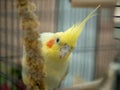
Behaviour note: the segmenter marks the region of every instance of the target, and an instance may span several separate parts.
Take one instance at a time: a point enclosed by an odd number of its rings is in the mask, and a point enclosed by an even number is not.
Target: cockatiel
[[[80,24],[77,24],[73,26],[64,32],[50,33],[44,33],[40,34],[40,38],[39,39],[42,43],[42,55],[45,61],[45,68],[46,74],[45,83],[46,85],[48,90],[53,90],[57,88],[60,84],[67,74],[68,69],[69,65],[70,58],[72,54],[72,52],[76,46],[78,39],[81,33],[89,19],[94,16],[95,11],[100,7],[98,6],[95,10],[90,13]],[[26,83],[24,79],[25,75],[24,73],[23,75],[23,79],[24,83]],[[23,61],[23,64],[25,64],[24,62],[25,58]]]

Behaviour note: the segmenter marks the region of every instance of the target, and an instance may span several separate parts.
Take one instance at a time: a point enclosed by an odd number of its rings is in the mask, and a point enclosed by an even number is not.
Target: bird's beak
[[[60,48],[60,55],[59,53],[60,58],[63,58],[70,54],[70,53],[72,49],[70,46],[66,45],[64,45],[64,46]]]

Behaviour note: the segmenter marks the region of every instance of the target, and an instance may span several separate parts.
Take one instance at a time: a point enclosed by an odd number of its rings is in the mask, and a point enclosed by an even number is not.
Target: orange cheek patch
[[[51,40],[47,42],[47,45],[50,49],[52,47],[55,42],[54,38],[53,40],[52,38]]]

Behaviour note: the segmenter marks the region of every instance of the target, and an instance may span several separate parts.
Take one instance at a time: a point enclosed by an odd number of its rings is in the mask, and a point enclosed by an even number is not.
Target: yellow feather
[[[96,10],[101,6],[99,5],[96,9],[91,12],[83,21],[79,24],[74,25],[66,31],[65,32],[51,33],[47,33],[41,34],[40,39],[42,42],[42,54],[45,61],[45,66],[46,66],[45,70],[47,74],[47,76],[45,80],[45,82],[47,86],[48,90],[53,90],[58,87],[59,84],[63,78],[63,76],[64,78],[68,69],[69,63],[70,60],[69,60],[73,50],[76,46],[77,42],[78,39],[85,26],[85,25],[91,17],[92,17],[96,14],[94,14]],[[60,54],[61,48],[65,46],[66,45],[68,46],[66,47],[71,47],[69,53],[68,51],[68,55],[67,53],[64,58],[60,58]],[[60,42],[58,43],[55,42],[53,46],[50,48],[46,46],[46,44],[49,40],[54,39],[55,41],[58,37],[60,40]],[[27,65],[24,60],[23,65],[27,67]],[[30,81],[26,78],[25,82],[26,82]],[[27,74],[22,75],[25,77],[27,77]],[[69,48],[68,49],[69,51]],[[24,56],[25,58],[25,55]]]
[[[62,79],[65,75],[68,69],[69,63],[70,60],[69,60],[72,53],[72,51],[75,47],[77,43],[77,41],[79,37],[85,26],[85,25],[91,17],[92,17],[96,14],[94,14],[96,10],[101,6],[99,5],[96,9],[91,12],[80,24],[77,24],[68,29],[67,31],[63,32],[59,32],[51,35],[51,36],[50,38],[48,34],[44,35],[43,36],[44,36],[43,39],[44,43],[42,49],[43,56],[46,62],[45,65],[46,63],[46,67],[47,77],[45,81],[47,86],[48,90],[52,90],[56,88],[58,86]],[[73,48],[66,57],[61,59],[59,56],[60,48],[64,46],[66,44],[67,44]],[[52,38],[53,39],[60,38],[60,42],[58,45],[57,43],[52,46],[52,48],[49,48],[46,46],[45,45],[44,37],[49,37],[49,38],[46,42],[46,44],[48,40]],[[41,37],[42,38],[42,34]]]
[[[96,11],[100,6],[100,5],[90,13],[80,24],[76,24],[74,25],[66,31],[64,33],[61,37],[61,41],[62,40],[72,46],[75,47],[78,39],[85,26],[89,19],[93,17],[94,16],[96,15],[94,14]]]

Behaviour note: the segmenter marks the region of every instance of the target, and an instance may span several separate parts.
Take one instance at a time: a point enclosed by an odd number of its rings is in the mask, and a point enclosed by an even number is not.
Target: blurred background
[[[80,83],[82,79],[83,80],[86,80],[84,81],[89,82],[95,79],[102,77],[104,74],[108,69],[109,64],[116,58],[116,53],[117,55],[120,51],[120,3],[115,0],[106,0],[106,2],[102,1],[103,2],[97,2],[94,0],[89,1],[85,0],[84,1],[80,0],[31,0],[36,4],[37,8],[37,9],[36,13],[39,18],[40,23],[41,23],[39,28],[41,32],[53,32],[64,31],[76,23],[80,22],[96,7],[97,7],[100,3],[102,8],[99,9],[96,13],[97,13],[87,24],[79,39],[77,47],[74,51],[71,61],[72,63],[70,67],[68,76],[66,78],[62,84],[62,87],[65,87]],[[20,21],[20,17],[18,14],[16,6],[16,0],[0,0],[0,90],[25,90],[25,87],[22,82],[21,77],[21,63],[23,51],[22,36],[23,34]],[[120,80],[120,73],[118,73],[117,76],[119,80]],[[120,85],[120,81],[119,82],[118,80],[116,85]],[[119,86],[116,90],[120,90]],[[119,56],[120,58],[120,53]]]

